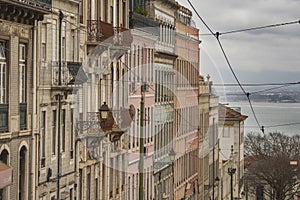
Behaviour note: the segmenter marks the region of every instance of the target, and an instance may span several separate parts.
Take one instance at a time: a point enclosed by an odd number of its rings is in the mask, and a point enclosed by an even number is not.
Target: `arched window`
[[[1,152],[0,157],[0,161],[5,164],[8,165],[9,163],[9,152],[5,149]],[[3,188],[5,189],[0,189],[0,200],[9,199],[8,196],[8,194],[7,187]]]
[[[19,200],[27,199],[26,198],[26,189],[27,183],[26,185],[27,177],[27,149],[24,145],[20,150],[19,155],[19,184]]]

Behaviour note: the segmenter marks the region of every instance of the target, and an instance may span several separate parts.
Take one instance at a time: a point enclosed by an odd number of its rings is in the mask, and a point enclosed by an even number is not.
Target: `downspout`
[[[79,192],[80,191],[79,187],[81,187],[80,179],[79,178],[79,144],[80,140],[77,138],[79,134],[77,129],[76,128],[75,135],[75,150],[74,154],[75,158],[75,185],[74,187],[76,195],[76,199],[81,199]],[[77,61],[80,62],[80,29],[79,27],[76,31],[77,43],[77,48],[74,49],[77,49]],[[81,25],[80,18],[80,13],[82,9],[82,2],[80,2],[78,7],[77,24],[80,28]],[[75,113],[77,113],[77,116],[79,116],[79,105],[75,106],[78,108]],[[78,95],[80,89],[76,91],[76,95]],[[75,121],[77,124],[79,119],[78,118]],[[83,16],[84,11],[81,13]],[[77,103],[79,104],[78,100]],[[82,68],[84,67],[82,66],[81,66]],[[77,125],[76,126],[77,128]]]
[[[58,95],[58,123],[59,123],[58,127],[58,131],[57,133],[58,137],[57,155],[58,155],[57,162],[57,199],[60,200],[60,186],[61,170],[62,172],[61,165],[61,155],[62,157],[61,150],[61,127],[60,121],[61,119],[61,100],[62,96],[60,92]],[[62,62],[62,54],[61,50],[62,38],[62,21],[64,17],[64,16],[61,10],[59,12],[59,61],[58,86],[61,86],[62,84],[61,78]],[[62,90],[58,91],[61,92],[61,91]]]
[[[35,110],[35,102],[36,88],[36,73],[35,66],[36,66],[34,61],[35,61],[35,38],[36,31],[35,33],[36,23],[36,19],[33,23],[32,32],[32,81],[32,104],[31,123],[31,149],[30,168],[30,172],[29,189],[30,193],[29,195],[30,199],[35,199],[35,163],[36,165],[35,158],[35,144],[34,125],[35,125],[34,122],[35,116],[34,118]]]

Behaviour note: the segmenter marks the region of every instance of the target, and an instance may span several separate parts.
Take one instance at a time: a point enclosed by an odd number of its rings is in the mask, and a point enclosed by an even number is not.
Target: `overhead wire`
[[[219,38],[220,34],[219,32],[214,33],[211,28],[210,28],[199,14],[193,5],[190,0],[187,0],[190,5],[198,17],[209,31],[210,33],[210,34],[214,35],[218,43],[223,55],[230,70],[236,81],[246,97],[247,97],[248,102],[255,120],[262,133],[264,133],[264,128],[265,127],[261,126],[260,122],[259,122],[255,112],[250,98],[250,94],[247,92],[246,92],[244,88],[241,84],[236,74],[233,69],[225,51],[221,42]]]
[[[243,29],[224,32],[218,32],[214,33],[212,30],[202,18],[198,13],[191,2],[188,0],[189,3],[198,16],[202,22],[210,32],[209,35],[211,35],[215,36],[218,42],[226,61],[234,77],[238,84],[238,85],[242,90],[244,95],[246,95],[253,114],[256,121],[256,122],[262,131],[262,127],[259,122],[257,118],[250,99],[250,93],[247,93],[243,87],[244,86],[247,84],[241,84],[232,67],[227,56],[219,38],[220,35],[242,32],[256,30],[260,29],[276,27],[293,24],[300,23],[300,20],[282,23],[274,24],[263,26],[249,28]],[[255,92],[251,94],[253,94],[265,91],[276,89],[281,87],[285,87],[286,85],[293,84],[299,84],[300,82],[296,82],[298,83],[285,83],[281,86],[276,88],[273,88]],[[63,19],[66,21],[74,26],[75,26],[82,31],[87,32],[87,30],[82,28],[66,19]],[[273,83],[269,84],[251,84],[253,86],[275,85],[280,85],[280,83]],[[218,86],[220,84],[214,84],[214,86]],[[226,83],[221,85],[226,86]],[[267,127],[271,127],[269,126],[264,126]],[[55,14],[57,13],[53,13],[51,14]],[[247,87],[248,85],[251,86],[248,83]],[[298,123],[294,123],[292,124],[296,124]],[[32,58],[27,57],[30,59]]]
[[[261,90],[251,92],[250,94],[253,95],[266,92],[276,90],[282,88],[291,86],[291,84],[285,84],[283,85],[274,87]],[[235,95],[233,96],[238,95],[245,95],[241,93],[225,93],[225,96],[228,96]],[[300,84],[300,83],[296,83],[293,85],[297,84]]]
[[[276,82],[270,83],[243,83],[242,86],[247,87],[257,86],[255,87],[263,86],[274,86],[287,85],[300,84],[300,80],[299,82],[282,82],[274,83]],[[213,84],[214,88],[216,86],[220,87],[218,86],[229,86],[233,87],[238,86],[239,88],[239,85],[234,83],[215,83]]]
[[[273,28],[283,26],[295,24],[300,24],[300,20],[295,20],[293,21],[281,23],[272,24],[268,25],[261,26],[248,28],[242,29],[233,30],[229,31],[219,32],[219,35],[224,35],[228,34],[239,33],[249,31],[261,30],[262,29]],[[211,35],[211,33],[205,33],[203,34],[199,34],[203,36],[207,35]]]

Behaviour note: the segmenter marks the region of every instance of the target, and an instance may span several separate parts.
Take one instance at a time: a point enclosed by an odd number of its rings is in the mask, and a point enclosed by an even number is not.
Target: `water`
[[[254,110],[259,121],[260,125],[265,126],[265,133],[277,131],[289,135],[300,134],[300,103],[280,103],[258,102],[252,102]],[[260,131],[251,111],[250,107],[248,102],[230,102],[228,106],[231,107],[241,107],[241,113],[248,116],[245,122],[245,133],[254,132],[260,132]],[[291,125],[287,125],[287,124],[295,123]]]

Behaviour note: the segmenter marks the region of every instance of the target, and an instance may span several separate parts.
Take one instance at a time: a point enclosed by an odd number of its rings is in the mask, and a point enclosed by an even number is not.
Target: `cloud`
[[[220,36],[221,41],[227,53],[233,67],[236,71],[251,72],[267,71],[270,78],[273,71],[276,78],[280,72],[293,76],[293,72],[299,72],[294,74],[299,76],[300,70],[300,60],[299,56],[300,48],[300,24],[296,24],[272,28]],[[206,1],[190,0],[201,16],[205,21],[214,31],[222,32],[279,23],[300,20],[300,15],[299,11],[300,5],[300,0],[255,0],[249,1],[231,0],[214,0]],[[201,46],[202,54],[201,71],[205,74],[209,72],[212,77],[222,75],[224,70],[228,70],[226,63],[215,40],[212,36],[201,36],[202,41]],[[195,13],[193,17],[201,33],[209,33],[203,25]],[[257,73],[253,79],[262,80],[263,73]],[[188,3],[184,0],[180,0],[179,2],[192,10]],[[212,72],[212,62],[216,65],[214,68],[223,72],[216,72]],[[213,58],[213,62],[208,60]]]

